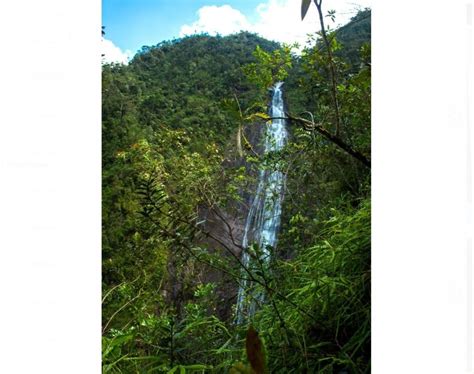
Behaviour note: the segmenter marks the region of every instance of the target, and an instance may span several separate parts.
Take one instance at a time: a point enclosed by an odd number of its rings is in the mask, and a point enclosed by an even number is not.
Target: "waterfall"
[[[241,261],[249,269],[257,270],[261,265],[265,266],[269,263],[271,254],[268,247],[274,248],[277,241],[277,235],[280,223],[281,207],[283,197],[284,175],[281,171],[260,169],[257,189],[246,219],[242,245],[243,249]],[[257,302],[263,302],[264,295],[262,291],[252,290],[257,285],[252,285],[250,281],[246,280],[239,287],[237,300],[236,323],[242,323],[246,315],[251,316],[255,311]],[[266,153],[280,150],[285,145],[287,138],[286,120],[282,119],[274,119],[266,128],[264,142],[264,152]],[[273,87],[273,92],[270,113],[271,117],[284,117],[284,105],[281,86],[284,82],[278,82]],[[249,254],[249,246],[252,242],[257,244],[260,251],[260,258],[256,259]],[[244,271],[244,277],[249,276]],[[250,302],[247,302],[246,298],[250,298]]]

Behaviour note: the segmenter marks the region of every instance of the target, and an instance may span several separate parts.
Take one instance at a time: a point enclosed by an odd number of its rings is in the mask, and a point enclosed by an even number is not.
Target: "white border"
[[[1,56],[0,63],[0,309],[0,373],[100,373],[100,6],[96,1],[67,2],[63,0],[2,2],[0,13]],[[473,107],[466,96],[466,1],[395,1],[374,2],[373,13],[373,359],[373,373],[466,373],[468,353],[467,334],[469,274],[466,258],[466,240],[472,231],[472,222],[466,226],[467,167],[466,106]]]
[[[466,287],[467,303],[467,349],[467,371],[472,374],[474,365],[473,358],[473,351],[474,347],[473,340],[473,325],[474,321],[473,314],[473,272],[472,235],[472,212],[473,206],[472,201],[473,189],[472,168],[473,170],[472,155],[472,119],[471,115],[472,107],[472,80],[473,42],[474,44],[472,27],[473,11],[473,5],[471,1],[466,4],[466,99],[466,145],[467,149],[466,172],[467,196],[466,195],[467,215],[467,246],[466,251],[467,273],[467,283]]]
[[[1,1],[0,12],[1,57],[0,62],[0,293],[0,373],[68,373],[87,374],[100,373],[100,268],[101,193],[100,172],[101,165],[100,86],[100,1],[33,0]]]
[[[373,373],[465,373],[468,368],[469,351],[468,336],[469,301],[468,290],[469,270],[466,257],[466,210],[472,209],[466,205],[467,191],[473,187],[468,185],[466,175],[468,168],[466,106],[473,107],[466,96],[466,3],[462,1],[401,1],[393,2],[377,2],[373,8],[373,205],[373,292],[372,297]],[[468,234],[473,226],[467,226]]]

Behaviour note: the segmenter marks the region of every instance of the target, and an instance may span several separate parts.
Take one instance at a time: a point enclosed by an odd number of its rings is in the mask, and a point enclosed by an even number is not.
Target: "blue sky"
[[[225,35],[243,30],[255,32],[269,39],[287,43],[296,42],[304,44],[307,33],[318,31],[319,26],[315,7],[313,3],[303,23],[300,18],[301,0],[142,0],[102,0],[102,22],[105,27],[106,34],[102,49],[109,60],[124,62],[144,45],[154,45],[162,41],[198,32]],[[357,8],[363,8],[370,5],[370,0],[327,0],[327,6],[323,0],[323,10],[335,9],[337,17],[335,25],[346,23],[355,13]]]

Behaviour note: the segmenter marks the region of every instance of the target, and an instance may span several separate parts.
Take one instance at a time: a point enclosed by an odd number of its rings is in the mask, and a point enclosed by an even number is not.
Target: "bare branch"
[[[321,34],[327,50],[328,60],[330,66],[331,84],[331,91],[334,109],[335,111],[336,131],[335,132],[336,138],[340,133],[340,119],[339,106],[337,94],[336,71],[333,58],[330,41],[329,40],[325,29],[323,13],[322,12],[322,0],[319,1],[315,0],[315,4],[317,8],[320,22],[321,30]]]
[[[369,159],[364,155],[358,151],[353,149],[350,145],[345,142],[338,136],[334,135],[320,124],[315,123],[300,117],[295,117],[287,113],[286,112],[287,117],[275,117],[265,118],[266,120],[281,119],[289,120],[297,122],[301,124],[305,130],[310,131],[314,130],[318,132],[333,143],[350,155],[358,160],[370,169],[371,163]]]

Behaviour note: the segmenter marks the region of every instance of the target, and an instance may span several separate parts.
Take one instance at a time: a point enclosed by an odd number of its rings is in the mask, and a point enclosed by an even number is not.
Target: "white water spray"
[[[244,234],[242,244],[243,249],[242,260],[243,265],[250,269],[259,268],[253,262],[258,261],[250,256],[248,247],[251,242],[257,244],[260,249],[260,264],[268,265],[271,255],[268,247],[275,248],[280,221],[284,182],[285,176],[280,170],[267,170],[261,169],[259,173],[258,185],[256,193],[246,219]],[[245,316],[252,316],[255,311],[257,302],[263,302],[264,296],[263,292],[252,291],[253,285],[248,281],[244,281],[239,288],[237,300],[237,308],[236,319],[237,323],[243,323]],[[265,153],[281,150],[287,139],[286,120],[282,119],[274,119],[270,125],[266,128],[264,146]],[[270,113],[272,117],[284,117],[284,106],[281,87],[284,82],[278,82],[274,86]],[[249,275],[243,272],[244,276]],[[249,296],[250,301],[246,302]]]

